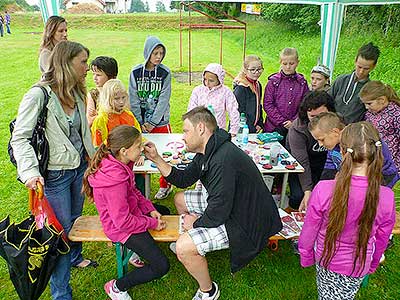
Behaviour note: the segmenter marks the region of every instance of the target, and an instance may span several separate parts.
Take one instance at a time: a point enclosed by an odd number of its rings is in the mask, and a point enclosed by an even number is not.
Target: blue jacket
[[[384,179],[383,185],[392,188],[400,178],[396,167],[393,161],[391,153],[387,145],[384,141],[380,141],[382,142],[382,153],[384,158],[382,171]],[[334,179],[336,174],[340,169],[342,158],[339,145],[336,145],[334,149],[328,151],[327,157],[324,168],[320,180],[327,180]]]

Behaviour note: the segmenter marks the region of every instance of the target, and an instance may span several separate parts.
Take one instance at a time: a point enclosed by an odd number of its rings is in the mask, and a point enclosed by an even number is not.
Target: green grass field
[[[16,171],[9,161],[6,149],[9,137],[8,124],[15,117],[21,97],[40,77],[38,65],[38,50],[41,38],[42,22],[37,13],[13,15],[12,34],[0,39],[0,159],[0,219],[9,214],[13,220],[20,220],[27,216],[27,191],[16,179]],[[90,59],[100,55],[114,56],[119,63],[119,78],[127,85],[131,67],[143,61],[143,44],[147,35],[158,35],[166,45],[167,53],[164,63],[174,72],[187,71],[187,33],[184,33],[184,66],[179,67],[179,16],[174,14],[154,15],[123,15],[88,16],[66,15],[69,27],[69,39],[80,42],[91,50]],[[221,299],[317,299],[314,268],[302,269],[288,242],[280,242],[277,253],[266,249],[247,267],[232,276],[229,269],[229,251],[209,254],[211,276],[221,287]],[[268,75],[279,69],[278,54],[281,49],[288,46],[298,48],[300,55],[299,71],[309,79],[309,71],[316,62],[319,54],[320,40],[317,35],[303,35],[290,31],[279,25],[251,20],[248,25],[247,54],[258,54],[263,59],[265,71],[260,81],[265,85]],[[355,54],[360,45],[371,40],[381,46],[382,54],[372,78],[382,80],[400,90],[400,79],[398,75],[400,50],[398,45],[394,46],[376,31],[356,32],[344,27],[339,47],[335,75],[351,71]],[[105,299],[103,284],[116,276],[114,249],[102,243],[86,243],[84,247],[84,256],[98,260],[100,265],[97,269],[73,270],[71,283],[75,299]],[[161,244],[162,248],[170,259],[171,269],[165,278],[131,289],[130,293],[133,299],[190,299],[197,288],[196,284],[169,250],[166,244]],[[386,253],[386,262],[370,279],[369,285],[358,294],[357,299],[400,299],[400,290],[398,286],[400,279],[400,241],[396,238],[396,245]],[[209,62],[219,62],[219,32],[207,30],[193,33],[193,70],[201,72]],[[182,127],[180,117],[186,110],[192,87],[173,78],[171,104],[173,132],[180,132]],[[224,67],[232,74],[237,74],[241,66],[242,48],[242,33],[227,31],[224,35]],[[11,283],[5,261],[0,258],[0,299],[14,300],[19,299]],[[95,205],[85,204],[84,214],[96,214]],[[167,199],[160,202],[173,209],[172,194]],[[89,88],[94,86],[90,71],[86,80]],[[48,288],[40,299],[51,299]],[[153,178],[152,197],[156,191],[157,179]],[[400,188],[397,184],[396,198],[399,204]],[[232,79],[228,77],[225,84],[231,86]]]

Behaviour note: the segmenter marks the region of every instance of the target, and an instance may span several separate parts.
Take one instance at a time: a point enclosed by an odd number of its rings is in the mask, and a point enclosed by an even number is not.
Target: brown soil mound
[[[102,14],[105,12],[102,10],[97,6],[93,4],[83,3],[81,4],[79,4],[75,5],[66,11],[68,11],[68,13],[77,14]]]

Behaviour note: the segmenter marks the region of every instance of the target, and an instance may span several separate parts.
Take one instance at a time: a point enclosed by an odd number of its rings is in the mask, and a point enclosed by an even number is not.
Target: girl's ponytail
[[[343,156],[341,168],[336,177],[336,183],[329,213],[329,218],[324,243],[324,247],[322,255],[322,265],[327,268],[336,251],[336,241],[340,235],[344,227],[347,216],[347,210],[353,165],[352,148],[348,148]]]
[[[96,173],[100,166],[102,159],[112,152],[108,149],[108,148],[104,142],[100,145],[100,146],[91,160],[87,169],[84,174],[83,182],[83,186],[82,190],[84,194],[88,197],[89,202],[93,202],[93,190],[88,181],[88,177],[93,174]]]

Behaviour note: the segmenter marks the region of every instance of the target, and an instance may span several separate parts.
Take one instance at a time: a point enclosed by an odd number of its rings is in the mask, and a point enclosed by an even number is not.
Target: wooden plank
[[[68,236],[71,241],[93,242],[111,242],[104,233],[99,217],[100,216],[82,216],[77,219],[74,224]],[[157,242],[171,242],[176,241],[179,237],[179,215],[171,215],[169,216],[163,216],[162,219],[167,221],[167,227],[161,231],[149,230],[149,232]],[[393,229],[392,234],[400,234],[400,212],[396,212],[396,223]],[[270,238],[270,240],[284,240],[284,238],[279,235],[275,235]]]
[[[102,225],[98,215],[94,216],[81,216],[77,219],[73,225],[71,230],[68,236],[71,241],[77,241],[88,242],[92,241],[99,242],[110,242],[110,241],[103,231]],[[163,242],[169,242],[176,241],[179,236],[179,215],[172,215],[170,216],[163,216],[162,219],[167,221],[167,227],[161,231],[149,230],[149,232],[153,237],[156,241]]]

